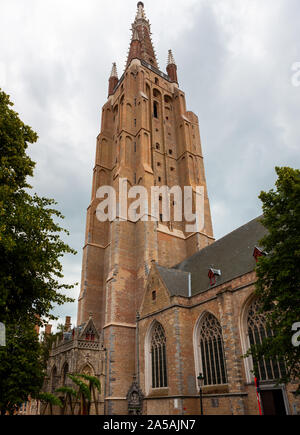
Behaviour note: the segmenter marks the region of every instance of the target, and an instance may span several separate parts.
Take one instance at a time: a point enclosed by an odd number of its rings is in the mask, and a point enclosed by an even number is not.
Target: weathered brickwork
[[[52,351],[48,369],[50,379],[54,364],[61,377],[64,361],[68,361],[71,373],[81,369],[88,360],[92,373],[102,378],[101,412],[108,414],[125,414],[129,411],[126,396],[135,374],[144,395],[143,414],[200,414],[199,392],[196,379],[199,373],[199,345],[197,335],[199,320],[204,313],[211,313],[218,320],[222,333],[227,379],[226,384],[203,387],[203,406],[205,414],[258,414],[255,388],[249,377],[247,362],[243,358],[245,340],[244,313],[254,290],[255,273],[248,270],[222,283],[205,288],[194,286],[190,273],[172,269],[171,276],[177,273],[172,293],[158,267],[172,268],[195,254],[206,250],[218,243],[214,242],[198,120],[197,116],[186,109],[185,94],[178,86],[177,69],[173,56],[169,51],[167,74],[159,71],[151,40],[150,26],[140,1],[133,28],[132,39],[124,74],[118,79],[115,63],[109,80],[108,99],[102,108],[101,127],[96,143],[96,151],[91,200],[87,210],[85,243],[83,251],[81,289],[78,302],[77,326],[86,325],[92,315],[94,327],[99,333],[99,348],[86,350],[73,343],[55,347]],[[173,214],[174,205],[171,197],[171,222],[143,221],[131,218],[125,221],[118,215],[119,220],[100,222],[95,214],[101,198],[97,196],[98,188],[105,185],[112,186],[119,194],[119,180],[127,178],[127,189],[133,186],[144,186],[150,199],[151,186],[193,186],[204,186],[204,225],[201,232],[186,233],[185,222],[175,222]],[[149,347],[150,333],[155,321],[162,325],[166,339],[167,386],[152,388],[151,357]],[[286,390],[288,412],[299,413],[299,405],[292,393],[296,387],[290,384]]]
[[[190,298],[171,296],[167,297],[169,291],[161,285],[159,277],[155,278],[155,265],[149,275],[148,285],[141,310],[141,316],[139,324],[140,338],[139,347],[140,351],[141,382],[146,391],[145,354],[145,343],[147,339],[147,333],[153,320],[162,324],[165,330],[167,339],[167,351],[169,383],[168,389],[152,391],[146,397],[147,409],[154,413],[164,414],[164,410],[168,409],[170,414],[200,414],[199,394],[196,384],[196,378],[199,373],[194,357],[195,351],[194,334],[198,319],[205,312],[211,313],[219,320],[222,327],[228,383],[224,385],[219,385],[203,387],[203,406],[205,414],[258,414],[258,406],[254,382],[247,383],[245,372],[245,367],[241,342],[241,329],[240,325],[243,308],[248,299],[253,296],[255,274],[252,272]],[[283,390],[287,397],[287,411],[291,413],[299,412],[299,402],[292,392],[296,390],[296,385],[290,384]],[[152,301],[151,293],[156,290],[156,301]],[[174,404],[177,398],[181,399],[177,409]],[[159,399],[153,399],[157,395]]]

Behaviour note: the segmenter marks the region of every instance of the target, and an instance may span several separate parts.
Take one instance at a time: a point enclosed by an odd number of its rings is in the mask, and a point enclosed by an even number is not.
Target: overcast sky
[[[272,188],[276,179],[274,166],[299,167],[300,110],[300,87],[292,72],[293,65],[300,61],[300,0],[145,0],[145,10],[152,26],[153,40],[161,70],[165,71],[168,48],[172,48],[178,67],[179,87],[186,93],[187,109],[198,114],[215,238],[219,238],[260,214],[261,206],[258,197],[260,191]],[[34,178],[31,183],[38,194],[56,199],[59,208],[65,216],[64,226],[72,233],[67,242],[78,251],[77,256],[63,258],[65,279],[68,283],[80,281],[82,252],[84,237],[86,208],[89,204],[95,152],[96,137],[99,132],[101,107],[106,102],[108,79],[113,61],[117,62],[119,77],[123,71],[131,34],[130,30],[136,11],[136,0],[116,0],[109,2],[101,0],[0,0],[0,87],[9,94],[22,120],[31,126],[39,135],[39,141],[30,147],[30,155],[37,164]],[[60,317],[72,315],[73,325],[76,320],[77,302],[56,309],[55,313]],[[77,299],[79,291],[77,286],[71,295]]]

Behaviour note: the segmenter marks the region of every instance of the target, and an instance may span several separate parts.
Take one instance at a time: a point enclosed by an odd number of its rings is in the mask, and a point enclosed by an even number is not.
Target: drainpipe
[[[138,311],[136,314],[136,368],[137,382],[139,386],[140,384],[140,377],[139,358],[139,323],[140,315]]]
[[[189,273],[188,276],[188,297],[191,297],[192,296],[191,291],[191,273]]]
[[[107,415],[106,402],[107,402],[106,399],[106,393],[107,389],[106,385],[107,381],[107,350],[108,349],[104,348],[105,352],[105,372],[104,389],[104,415]]]

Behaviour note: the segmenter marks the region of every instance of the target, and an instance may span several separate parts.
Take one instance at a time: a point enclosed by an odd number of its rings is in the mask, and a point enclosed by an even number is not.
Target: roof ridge
[[[179,270],[180,265],[185,265],[187,261],[201,254],[207,250],[207,249],[220,244],[223,240],[227,238],[231,235],[239,230],[255,221],[258,221],[259,218],[263,217],[263,215],[260,215],[253,219],[252,219],[244,224],[235,229],[223,236],[221,238],[206,246],[192,255],[186,258],[186,259],[179,263],[174,266],[173,267],[173,268],[177,268]]]

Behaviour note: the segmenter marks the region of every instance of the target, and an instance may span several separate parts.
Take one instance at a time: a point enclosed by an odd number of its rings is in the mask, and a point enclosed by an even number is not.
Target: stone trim
[[[136,325],[135,324],[123,323],[113,322],[111,322],[103,326],[103,329],[106,328],[113,326],[119,327],[130,328],[135,329],[136,327]]]
[[[104,246],[97,244],[89,242],[85,244],[83,248],[84,249],[88,246],[96,247],[101,249],[105,249],[112,243],[110,242],[105,246]]]
[[[146,400],[150,400],[165,399],[163,400],[170,399],[180,398],[183,399],[191,399],[189,398],[199,399],[199,395],[170,395],[168,396],[159,396],[153,397],[147,396],[143,399]],[[243,397],[248,396],[248,392],[233,392],[231,393],[225,393],[207,394],[203,394],[203,398],[218,397]]]
[[[125,397],[116,397],[108,396],[110,397],[105,397],[104,401],[105,400],[125,400],[126,402],[127,398]]]

